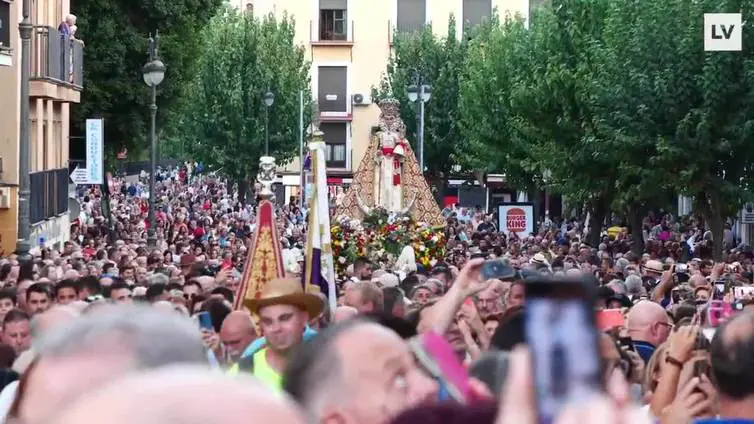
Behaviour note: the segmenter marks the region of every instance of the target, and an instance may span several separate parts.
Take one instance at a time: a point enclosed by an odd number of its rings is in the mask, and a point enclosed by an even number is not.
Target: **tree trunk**
[[[427,174],[426,177],[427,181],[433,196],[442,209],[444,205],[445,189],[447,184],[447,180],[441,176],[436,174]],[[460,204],[460,197],[458,202]]]
[[[474,170],[473,173],[475,177],[475,178],[479,183],[481,187],[486,187],[485,178],[485,171],[481,170]]]
[[[592,202],[589,226],[589,231],[587,235],[587,244],[593,248],[597,248],[600,242],[600,235],[608,208],[603,200],[598,198]]]
[[[631,249],[632,252],[640,257],[644,251],[644,244],[642,227],[643,215],[643,208],[632,208],[629,212],[629,223],[631,227],[632,242]]]
[[[696,196],[698,210],[700,210],[704,219],[712,233],[712,249],[713,259],[717,262],[722,262],[724,259],[723,244],[725,218],[722,213],[722,208],[719,202],[718,196],[712,191],[700,193]]]
[[[237,185],[238,199],[241,204],[244,205],[246,204],[246,199],[247,185],[245,179],[241,176],[237,176],[235,182]]]
[[[544,212],[541,201],[539,188],[535,185],[531,185],[527,190],[528,200],[534,204],[535,218],[535,222],[539,223],[543,222]]]

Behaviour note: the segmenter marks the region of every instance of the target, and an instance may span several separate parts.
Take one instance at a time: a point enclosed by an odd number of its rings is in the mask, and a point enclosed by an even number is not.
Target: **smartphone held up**
[[[532,353],[539,422],[550,423],[567,404],[586,402],[604,391],[602,372],[602,363],[599,347],[599,334],[596,323],[595,304],[595,283],[586,279],[561,278],[557,279],[532,279],[526,280],[525,336]],[[612,324],[618,319],[616,313],[603,317]]]

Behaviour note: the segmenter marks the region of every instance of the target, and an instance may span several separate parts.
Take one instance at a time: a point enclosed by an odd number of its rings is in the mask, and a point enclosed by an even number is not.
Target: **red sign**
[[[523,232],[526,230],[526,214],[524,210],[520,208],[512,208],[507,211],[506,216],[507,230],[514,233]]]

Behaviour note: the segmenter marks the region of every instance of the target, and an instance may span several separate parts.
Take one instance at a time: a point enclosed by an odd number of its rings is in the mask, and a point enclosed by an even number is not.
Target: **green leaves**
[[[666,206],[676,193],[698,196],[699,210],[716,231],[722,231],[722,219],[735,215],[744,199],[750,199],[754,153],[751,148],[754,125],[754,59],[752,51],[703,53],[703,13],[743,11],[745,21],[752,21],[753,0],[693,1],[552,0],[552,6],[533,10],[530,27],[525,30],[523,23],[509,20],[488,30],[483,39],[471,40],[462,80],[459,104],[462,134],[481,154],[472,157],[474,166],[482,166],[485,160],[519,187],[529,184],[546,185],[577,202],[598,202],[628,214],[641,213],[645,208]],[[744,29],[744,45],[754,45],[754,32]],[[550,182],[543,179],[544,170],[550,170]]]
[[[160,56],[167,66],[166,78],[158,89],[158,129],[165,129],[165,123],[172,121],[174,111],[180,103],[185,85],[195,71],[197,45],[201,39],[203,27],[222,4],[222,0],[178,0],[166,2],[135,2],[128,0],[72,0],[71,10],[78,16],[78,35],[86,42],[84,68],[84,89],[81,103],[72,108],[72,135],[83,135],[85,118],[100,117],[105,119],[106,150],[111,154],[126,146],[133,157],[148,149],[149,90],[143,82],[141,68],[147,61],[147,37],[150,32],[160,31]]]
[[[294,22],[286,16],[279,22],[271,15],[260,18],[227,9],[211,20],[203,34],[203,42],[198,46],[197,53],[200,57],[196,77],[192,80],[186,93],[187,101],[181,112],[182,127],[176,130],[178,143],[188,139],[189,152],[193,158],[200,158],[238,179],[252,178],[257,170],[259,157],[264,155],[265,125],[269,118],[269,152],[283,165],[298,153],[299,92],[304,91],[306,126],[311,115],[312,106],[309,76],[309,64],[305,59],[303,47],[294,42]],[[262,97],[268,90],[274,94],[274,104],[268,109]]]

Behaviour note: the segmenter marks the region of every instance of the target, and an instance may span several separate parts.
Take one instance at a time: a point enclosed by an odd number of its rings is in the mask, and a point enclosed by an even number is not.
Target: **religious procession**
[[[285,2],[272,0],[67,1],[0,0],[0,96],[4,101],[0,129],[0,424],[233,424],[253,421],[296,424],[606,424],[754,424],[754,213],[751,103],[754,81],[748,26],[754,1],[673,0],[427,1],[422,0]]]
[[[31,262],[12,254],[0,261],[3,369],[0,415],[8,423],[196,422],[237,423],[251,416],[288,423],[331,422],[357,423],[450,422],[503,423],[579,422],[690,423],[717,416],[746,417],[748,339],[739,339],[740,329],[750,324],[752,249],[747,246],[730,246],[729,263],[706,260],[710,238],[696,228],[680,231],[672,215],[645,217],[646,254],[631,253],[631,234],[621,225],[605,226],[596,248],[586,243],[587,219],[539,223],[534,233],[495,219],[486,213],[453,206],[440,209],[420,169],[393,98],[379,102],[381,114],[351,187],[334,204],[326,189],[325,144],[316,123],[310,125],[303,208],[296,202],[280,206],[274,199],[275,157],[261,157],[253,204],[239,203],[227,182],[192,165],[158,171],[155,195],[162,206],[155,216],[156,228],[148,228],[147,178],[131,179],[110,176],[108,196],[95,186],[80,190],[81,211],[64,249],[34,248]],[[101,212],[107,197],[113,223]],[[149,231],[158,242],[152,249],[147,242]]]

